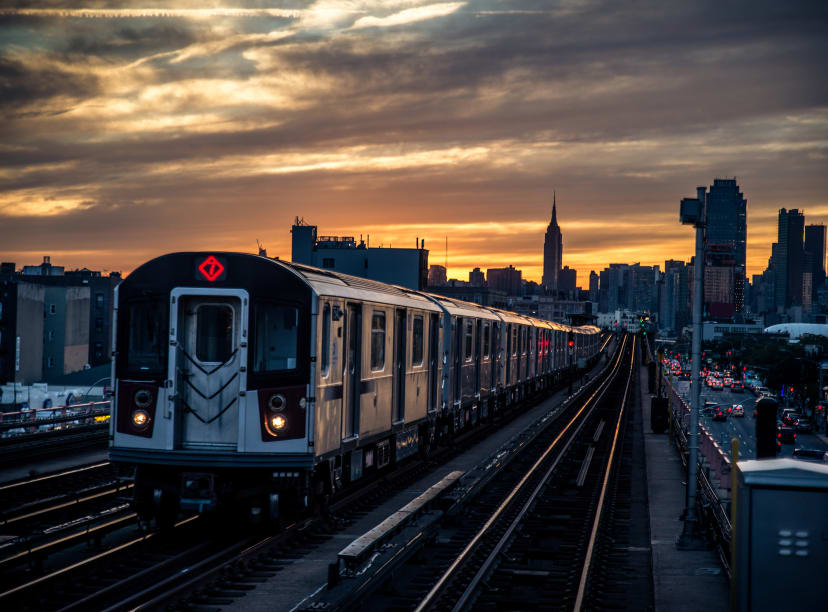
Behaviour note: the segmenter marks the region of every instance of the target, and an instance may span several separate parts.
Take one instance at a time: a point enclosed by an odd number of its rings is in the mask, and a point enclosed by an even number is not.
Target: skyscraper
[[[816,295],[816,291],[825,284],[825,278],[826,272],[825,268],[826,250],[826,225],[809,225],[805,227],[805,249],[810,265],[810,271],[812,275],[812,283],[813,295]]]
[[[744,290],[746,263],[746,201],[735,179],[715,179],[706,197],[706,210],[707,218],[705,238],[706,242],[705,255],[706,259],[710,258],[708,251],[712,249],[720,256],[723,252],[723,246],[732,251],[733,269],[732,303],[735,311],[740,313],[744,308]]]
[[[777,307],[785,308],[802,304],[802,277],[804,258],[803,240],[804,222],[804,215],[796,209],[788,211],[783,207],[779,210],[778,223],[778,237],[777,246],[773,252],[775,283],[775,303]]]
[[[551,219],[545,235],[544,250],[544,260],[542,284],[546,290],[554,291],[558,289],[559,274],[562,266],[562,235],[556,217],[556,196],[553,191],[553,206]]]

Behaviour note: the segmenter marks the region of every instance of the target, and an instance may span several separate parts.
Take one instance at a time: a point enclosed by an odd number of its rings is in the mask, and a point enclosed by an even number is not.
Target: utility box
[[[651,416],[650,414],[651,429],[653,433],[662,433],[666,430],[668,423],[668,398],[654,397],[651,400]]]
[[[733,499],[735,517],[732,568],[734,573],[732,601],[735,605],[732,609],[742,612],[778,612],[782,610],[828,610],[828,596],[825,589],[825,571],[828,558],[828,465],[785,458],[743,461],[738,462],[738,489]]]

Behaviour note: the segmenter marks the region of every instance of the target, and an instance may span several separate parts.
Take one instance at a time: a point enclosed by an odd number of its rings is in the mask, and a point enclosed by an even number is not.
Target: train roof
[[[331,296],[364,300],[418,308],[435,312],[439,310],[433,302],[420,293],[394,285],[301,264],[277,260],[283,265],[292,269],[304,279],[318,295]]]
[[[232,252],[179,252],[162,255],[139,266],[125,279],[123,288],[134,286],[133,291],[168,285],[195,280],[195,286],[210,285],[206,280],[193,279],[191,270],[201,257],[224,257],[239,263],[251,262],[240,270],[247,283],[262,285],[269,281],[262,265],[286,271],[318,295],[340,297],[421,309],[433,312],[445,312],[451,315],[487,319],[562,331],[574,331],[587,334],[600,332],[599,328],[592,326],[574,327],[457,299],[350,275],[335,271],[248,253]]]

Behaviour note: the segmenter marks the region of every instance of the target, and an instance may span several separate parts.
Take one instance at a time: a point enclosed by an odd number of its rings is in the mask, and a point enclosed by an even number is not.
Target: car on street
[[[783,425],[778,428],[778,432],[777,437],[780,443],[795,443],[796,437],[797,435],[793,427]]]
[[[722,406],[716,406],[713,411],[712,420],[717,421],[726,421],[729,413],[727,409]]]
[[[800,417],[797,421],[795,428],[797,432],[802,433],[812,433],[813,429],[810,421],[806,418]]]
[[[798,448],[793,451],[793,456],[801,459],[814,460],[824,463],[828,463],[828,452],[821,449]]]
[[[739,404],[735,404],[732,408],[731,413],[732,416],[737,417],[744,417],[745,415],[745,411],[743,405]]]
[[[781,420],[784,425],[788,426],[795,427],[800,416],[796,410],[792,409],[784,409],[781,416]]]

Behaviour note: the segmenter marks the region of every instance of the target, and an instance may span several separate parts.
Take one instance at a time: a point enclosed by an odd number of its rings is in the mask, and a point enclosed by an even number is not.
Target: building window
[[[55,314],[56,312],[56,305],[54,304],[50,304],[49,310],[50,314]]]
[[[371,340],[371,370],[383,370],[385,361],[385,346],[386,324],[385,313],[374,311],[372,315]]]
[[[95,294],[95,305],[96,309],[103,309],[104,303],[104,294],[99,292]]]
[[[322,332],[321,349],[321,369],[322,375],[326,377],[329,373],[330,355],[330,338],[331,316],[331,307],[329,303],[325,303],[323,310]]]
[[[103,318],[98,316],[95,320],[95,332],[98,333],[103,333]]]
[[[335,267],[335,259],[333,258],[323,258],[322,263],[322,267],[325,268],[330,269],[334,269]]]
[[[412,365],[422,365],[424,353],[424,320],[422,316],[415,316],[413,320],[412,360]]]
[[[96,342],[94,346],[95,351],[94,349],[95,358],[100,360],[103,356],[103,344],[100,342]]]
[[[49,357],[47,360],[47,368],[53,368],[55,364],[55,362],[54,357]]]
[[[47,334],[47,338],[49,341],[53,341],[55,336],[55,331],[53,330],[49,330]]]

